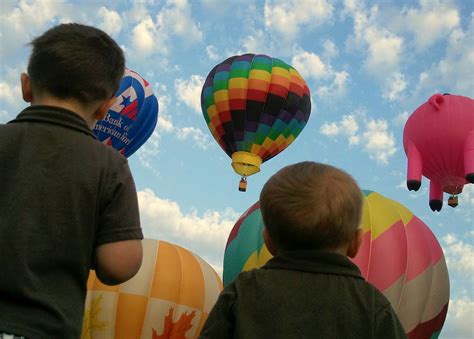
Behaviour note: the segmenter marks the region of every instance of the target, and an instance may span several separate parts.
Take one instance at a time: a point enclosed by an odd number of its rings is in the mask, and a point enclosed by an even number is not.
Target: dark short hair
[[[331,166],[313,162],[303,162],[285,167],[272,176],[265,184],[260,195],[260,207],[264,223],[270,237],[279,250],[306,250],[311,249],[324,250],[335,249],[351,240],[360,225],[362,213],[363,200],[362,193],[356,182],[348,173]]]
[[[32,51],[27,69],[33,90],[62,99],[75,99],[85,104],[112,97],[117,90],[124,72],[125,61],[123,52],[114,40],[104,32],[94,27],[73,23],[57,25],[32,41]]]

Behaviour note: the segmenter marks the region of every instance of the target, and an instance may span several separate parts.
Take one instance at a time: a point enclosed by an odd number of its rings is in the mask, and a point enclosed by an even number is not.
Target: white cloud
[[[191,75],[190,79],[175,79],[175,85],[176,91],[178,98],[182,101],[188,106],[192,108],[197,113],[201,113],[201,92],[203,84],[205,79],[201,76],[197,75]]]
[[[260,54],[275,55],[276,50],[277,48],[274,39],[271,34],[267,33],[262,30],[254,30],[253,32],[245,37],[242,42],[243,51],[241,52]],[[283,51],[286,49],[282,47]],[[240,52],[235,54],[241,54]]]
[[[320,128],[320,132],[324,135],[329,136],[336,136],[340,134],[340,128],[338,124],[334,122],[330,123],[325,122]]]
[[[401,181],[399,185],[396,186],[396,189],[406,190],[407,189],[406,182],[407,181]]]
[[[339,52],[337,47],[333,41],[329,39],[326,39],[323,44],[324,51],[323,54],[327,59],[331,59],[338,55]]]
[[[0,47],[0,60],[7,60],[17,54],[33,36],[39,35],[57,16],[66,11],[66,4],[60,1],[50,0],[35,0],[31,1],[21,0],[14,7],[8,10],[6,8],[0,12],[0,32],[2,32]]]
[[[324,0],[303,1],[299,0],[274,0],[276,1],[266,0],[264,8],[265,26],[269,29],[275,31],[285,39],[290,40],[294,39],[299,33],[302,27],[310,29],[315,26],[325,22],[331,19],[334,8],[330,1]]]
[[[399,87],[389,81],[386,75],[399,73],[407,57],[412,59],[417,58],[417,54],[424,53],[436,43],[447,38],[448,42],[446,49],[445,57],[432,65],[421,73],[413,97],[426,96],[435,91],[457,93],[469,96],[474,96],[474,81],[466,74],[466,70],[474,69],[474,51],[472,47],[474,43],[473,13],[468,13],[468,28],[464,32],[461,26],[460,13],[454,2],[450,1],[428,0],[420,0],[418,5],[407,5],[400,8],[389,4],[375,5],[367,9],[363,1],[346,0],[343,13],[352,17],[354,22],[354,34],[346,42],[349,47],[355,47],[358,52],[366,53],[365,60],[366,69],[381,82],[384,98],[393,101],[390,97],[397,97],[397,91],[406,86],[407,79],[398,80]]]
[[[350,77],[349,73],[345,71],[335,71],[329,63],[326,64],[319,56],[311,52],[305,51],[297,50],[291,61],[291,65],[306,79],[313,79],[318,80],[318,85],[316,92],[322,99],[326,98],[327,99],[333,96],[339,96],[343,95]]]
[[[428,93],[432,93],[442,87],[443,91],[472,97],[474,96],[474,84],[473,77],[465,73],[474,68],[474,49],[471,47],[474,46],[474,13],[471,13],[471,17],[469,25],[465,32],[460,28],[453,30],[449,36],[445,57],[420,74],[418,83],[415,92],[415,96],[422,91]]]
[[[350,80],[350,76],[348,72],[344,71],[338,72],[332,72],[334,77],[332,83],[326,85],[322,85],[317,88],[318,95],[322,98],[331,99],[332,96],[340,96],[344,95],[346,90],[347,84]]]
[[[445,338],[474,338],[474,327],[473,323],[474,315],[474,301],[466,296],[465,297],[450,300],[448,308],[447,318],[440,337]]]
[[[182,127],[176,126],[168,112],[168,107],[171,101],[169,94],[168,96],[167,86],[155,82],[154,87],[159,104],[159,113],[157,125],[154,132],[147,141],[137,152],[138,159],[143,166],[157,173],[157,172],[152,165],[157,158],[160,152],[160,146],[163,134],[171,134],[177,137],[179,141],[193,140],[193,146],[204,150],[208,148],[211,144],[209,136],[196,127]]]
[[[459,205],[456,209],[455,212],[461,214],[463,219],[468,223],[472,223],[474,216],[474,184],[466,184],[463,188],[463,192],[459,196]]]
[[[208,45],[206,48],[206,52],[210,60],[215,61],[219,60],[220,58],[220,54],[219,56],[218,51],[216,47],[212,45]]]
[[[449,233],[442,238],[443,248],[445,255],[448,268],[451,272],[455,272],[459,273],[463,276],[470,277],[471,281],[474,282],[474,248],[471,243],[467,243],[462,240],[458,239],[454,233]]]
[[[293,57],[291,63],[294,68],[304,77],[311,77],[317,79],[323,78],[327,78],[330,74],[331,70],[329,66],[324,63],[319,56],[311,52],[304,51],[299,53]]]
[[[375,74],[386,73],[397,69],[401,60],[401,56],[403,44],[403,38],[395,35],[385,30],[373,26],[367,28],[364,34],[366,43],[368,44],[369,54],[366,63],[368,70]]]
[[[0,101],[4,104],[5,104],[9,106],[13,109],[18,109],[22,104],[23,103],[20,85],[13,85],[5,81],[0,81]]]
[[[431,47],[437,42],[447,37],[455,29],[459,27],[460,21],[460,14],[454,1],[432,0],[418,0],[416,4],[400,5],[396,2],[380,3],[371,7],[369,11],[365,11],[363,2],[347,1],[345,12],[353,13],[357,11],[361,12],[367,15],[367,19],[373,24],[388,30],[395,34],[399,35],[404,34],[406,43],[413,52],[417,53],[424,52]]]
[[[194,127],[183,127],[176,130],[176,134],[179,140],[183,140],[182,141],[190,139],[194,142],[193,146],[195,146],[204,150],[205,150],[211,145],[211,141],[208,134],[204,133],[201,129]]]
[[[103,6],[98,9],[98,16],[102,19],[102,23],[99,24],[99,28],[100,28],[112,36],[116,36],[120,32],[122,28],[122,20],[120,14],[113,10],[110,10]]]
[[[132,43],[139,53],[134,53],[142,57],[154,54],[159,54],[166,55],[169,51],[167,46],[171,44],[170,40],[174,35],[186,41],[192,42],[201,41],[203,35],[198,23],[195,22],[192,17],[191,5],[185,0],[168,0],[162,9],[158,13],[154,21],[149,12],[140,7],[137,9],[143,14],[148,13],[132,30]]]
[[[395,125],[398,126],[404,125],[408,119],[410,115],[410,113],[406,111],[400,113],[392,120]]]
[[[161,114],[159,119],[158,120],[157,127],[159,131],[163,131],[165,133],[170,133],[174,130],[174,126],[172,121],[171,120],[167,115],[163,114]]]
[[[381,25],[377,23],[378,7],[374,6],[369,10],[365,10],[363,3],[345,0],[345,4],[344,13],[348,13],[353,17],[354,23],[354,36],[348,40],[348,44],[353,43],[361,51],[367,51],[365,65],[370,73],[384,79],[385,75],[397,71],[402,57],[404,41],[402,37],[397,35]]]
[[[463,192],[461,197],[463,206],[467,206],[466,207],[471,209],[471,211],[474,210],[474,184],[466,184],[463,189]]]
[[[402,73],[398,72],[393,72],[388,78],[388,82],[387,80],[385,91],[384,89],[383,97],[389,100],[390,101],[394,101],[398,99],[400,94],[406,89],[407,83],[405,80],[405,76]]]
[[[140,21],[144,18],[150,15],[148,11],[146,1],[134,1],[132,2],[132,6],[131,8],[127,6],[127,14],[128,15],[124,16],[124,22],[125,20],[130,24],[136,23]]]
[[[225,245],[231,229],[239,217],[239,213],[237,213],[230,207],[222,211],[208,210],[203,213],[199,213],[195,210],[188,213],[183,212],[177,202],[161,198],[150,189],[146,189],[138,192],[141,221],[145,237],[155,239],[166,240],[184,247],[198,254],[218,271],[222,274],[222,259],[224,255]]]
[[[325,123],[321,126],[320,131],[323,135],[334,137],[339,135],[343,135],[347,137],[350,144],[356,144],[359,142],[359,138],[356,134],[359,129],[359,125],[356,119],[355,115],[344,115],[341,121],[337,123],[334,122],[330,123]]]
[[[388,164],[388,159],[396,152],[395,141],[394,137],[392,133],[388,131],[388,125],[387,121],[383,120],[370,120],[366,125],[367,131],[363,135],[363,139],[365,140],[365,144],[364,149],[368,152],[370,157],[374,159],[378,162],[384,164]]]
[[[199,27],[199,24],[193,20],[192,15],[191,4],[189,4],[187,0],[168,0],[164,9],[157,14],[157,23],[161,30],[168,30],[173,34],[192,41],[201,41],[203,34]]]
[[[141,164],[145,167],[157,173],[152,165],[153,165],[153,161],[159,153],[159,144],[161,135],[159,133],[159,129],[160,121],[164,119],[160,115],[157,126],[152,134],[149,138],[139,149],[136,154]]]
[[[158,100],[159,104],[159,110],[160,114],[164,113],[166,114],[168,110],[168,105],[170,104],[171,100],[171,99],[167,92],[167,88],[166,85],[155,82],[153,87],[154,89],[154,93]]]
[[[152,165],[154,160],[156,159],[160,151],[160,142],[163,134],[172,134],[176,136],[178,140],[183,141],[192,140],[192,147],[196,147],[205,150],[212,144],[208,135],[198,128],[194,127],[179,127],[175,126],[170,116],[160,113],[158,120],[157,126],[151,136],[141,148],[137,152],[138,158],[141,164],[145,167],[154,170]]]
[[[390,132],[388,122],[384,120],[367,119],[364,112],[359,111],[349,115],[344,115],[340,121],[336,122],[327,122],[320,126],[320,133],[329,137],[334,138],[338,136],[342,136],[346,138],[349,145],[361,145],[365,151],[369,154],[370,158],[381,164],[387,164],[389,158],[395,154],[396,150],[395,143],[395,139],[392,132]],[[365,132],[359,133],[361,124]]]
[[[441,39],[449,35],[452,30],[458,27],[460,20],[459,12],[453,5],[448,2],[442,2],[438,0],[420,0],[421,8],[411,8],[405,9],[400,13],[400,17],[396,16],[391,19],[395,22],[391,25],[396,25],[400,31],[407,31],[414,34],[415,42],[414,47],[419,51],[425,50]]]
[[[144,56],[150,55],[152,53],[156,52],[160,54],[166,54],[168,51],[166,45],[166,37],[159,34],[151,17],[148,16],[140,21],[132,30],[132,43],[135,49],[138,53],[134,54],[141,54]]]
[[[10,115],[7,111],[1,110],[0,111],[0,124],[3,124],[9,121],[10,119],[11,121],[11,117]]]
[[[161,136],[165,133],[172,133],[174,129],[173,123],[167,114],[167,108],[170,102],[170,98],[167,93],[167,89],[165,85],[157,83],[155,83],[153,87],[155,96],[157,97],[159,105],[159,111],[157,125],[154,131],[148,140],[140,148],[137,152],[138,159],[142,165],[156,173],[158,173],[152,165],[154,161],[158,157],[160,150],[160,146]]]
[[[172,32],[181,37],[189,39],[193,41],[202,41],[202,33],[199,27],[199,24],[194,21],[192,17],[191,5],[189,4],[187,0],[168,0],[168,4],[171,7],[164,9],[157,17],[159,23],[163,26],[169,26],[172,30]]]

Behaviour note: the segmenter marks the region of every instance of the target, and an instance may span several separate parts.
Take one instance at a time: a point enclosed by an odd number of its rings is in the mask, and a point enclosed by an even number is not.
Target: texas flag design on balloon
[[[129,69],[126,69],[118,90],[115,95],[116,101],[110,108],[104,119],[97,122],[93,130],[100,141],[114,148],[127,157],[133,154],[139,147],[145,143],[152,133],[157,123],[158,113],[158,102],[149,83],[137,73]]]

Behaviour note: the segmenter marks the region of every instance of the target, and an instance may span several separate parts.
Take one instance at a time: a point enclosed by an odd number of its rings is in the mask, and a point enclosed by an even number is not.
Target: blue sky
[[[138,188],[143,229],[147,237],[168,240],[196,252],[221,272],[224,246],[230,230],[241,213],[254,203],[264,182],[276,171],[285,165],[304,160],[325,162],[346,170],[356,178],[362,188],[374,190],[407,206],[433,230],[445,252],[451,283],[451,303],[442,338],[474,338],[473,320],[474,316],[474,185],[466,186],[456,210],[444,205],[442,213],[433,214],[428,206],[428,183],[425,179],[419,193],[407,192],[405,185],[406,158],[402,144],[403,125],[410,114],[436,92],[456,94],[474,97],[474,18],[472,1],[389,1],[377,2],[357,1],[295,0],[277,1],[211,0],[191,1],[181,0],[61,1],[57,0],[27,1],[2,0],[0,6],[0,123],[13,119],[24,107],[19,90],[19,74],[25,70],[29,50],[27,43],[51,26],[63,22],[79,22],[100,27],[114,37],[126,52],[128,67],[138,72],[152,84],[160,105],[158,125],[150,140],[129,159]],[[308,124],[294,143],[278,156],[263,164],[261,172],[249,178],[248,191],[244,194],[237,191],[238,177],[230,167],[230,160],[214,141],[203,119],[200,107],[200,92],[204,79],[213,66],[232,54],[261,53],[280,58],[295,67],[306,80],[311,90],[312,110]]]

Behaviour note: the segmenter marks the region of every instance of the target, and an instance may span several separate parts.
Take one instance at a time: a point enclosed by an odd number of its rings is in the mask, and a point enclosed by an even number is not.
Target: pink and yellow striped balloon
[[[126,339],[135,338],[197,338],[204,323],[222,288],[221,280],[213,268],[197,255],[179,246],[162,241],[147,239],[143,239],[143,263],[137,275],[125,283],[115,286],[107,286],[101,283],[92,270],[89,277],[83,328],[81,339],[92,338],[122,338]]]
[[[376,286],[388,299],[397,313],[404,328],[410,339],[437,338],[445,321],[449,299],[449,277],[443,253],[438,241],[428,227],[408,209],[399,203],[372,191],[363,191],[365,197],[362,224],[364,232],[363,242],[358,254],[353,261],[358,266],[366,280]],[[264,243],[261,235],[263,224],[258,202],[245,212],[237,222],[229,235],[224,258],[224,285],[228,285],[242,271],[263,266],[271,257]]]

